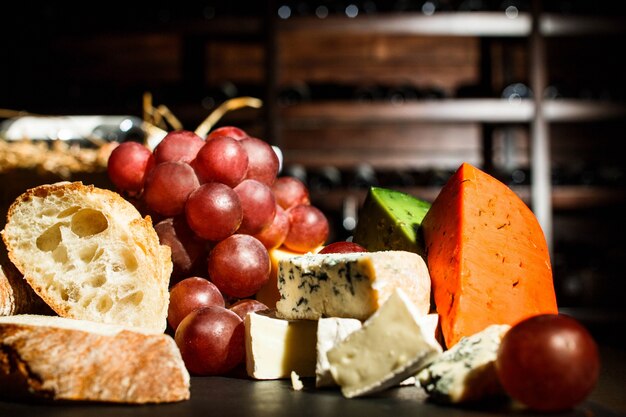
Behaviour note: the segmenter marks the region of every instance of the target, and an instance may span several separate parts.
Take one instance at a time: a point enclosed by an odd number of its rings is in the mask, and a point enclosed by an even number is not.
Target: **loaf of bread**
[[[0,396],[14,400],[54,400],[129,403],[133,404],[183,401],[190,397],[189,384],[190,378],[175,342],[169,335],[127,328],[120,326],[64,318],[56,316],[17,315],[0,318]]]
[[[2,234],[10,259],[39,297],[55,311],[59,316],[164,331],[169,300],[168,286],[172,268],[170,247],[161,245],[149,217],[143,218],[136,208],[117,193],[76,182],[65,182],[49,185],[43,185],[29,190],[16,199],[9,209],[6,224]]]

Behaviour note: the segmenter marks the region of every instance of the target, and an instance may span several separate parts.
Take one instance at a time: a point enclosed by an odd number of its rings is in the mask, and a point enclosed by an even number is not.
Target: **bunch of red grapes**
[[[273,148],[265,141],[252,137],[238,127],[226,126],[213,131],[204,139],[192,132],[182,130],[168,133],[153,151],[138,142],[124,142],[114,149],[108,161],[108,174],[114,185],[146,215],[150,215],[156,223],[154,227],[161,242],[171,248],[174,267],[171,285],[168,319],[188,369],[195,374],[208,375],[224,374],[242,362],[244,355],[243,318],[247,312],[268,307],[253,299],[256,292],[268,282],[271,268],[269,250],[282,246],[296,252],[306,253],[324,244],[329,234],[329,224],[323,213],[311,204],[307,187],[295,177],[279,176],[279,160]]]

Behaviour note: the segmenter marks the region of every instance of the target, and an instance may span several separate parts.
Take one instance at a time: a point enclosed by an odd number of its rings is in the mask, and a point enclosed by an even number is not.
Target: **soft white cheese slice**
[[[250,312],[244,320],[245,332],[246,362],[246,371],[249,376],[256,379],[273,379],[290,378],[292,371],[303,377],[310,377],[315,376],[316,359],[316,340],[317,322],[307,320],[295,321],[276,318],[274,312]]]
[[[330,365],[326,353],[353,332],[361,328],[362,324],[360,320],[348,318],[322,318],[318,320],[317,333],[317,345],[316,350],[317,354],[316,371],[316,387],[321,387],[336,386],[333,378],[330,372]]]
[[[482,331],[471,336],[463,338],[450,349],[446,351],[417,375],[417,384],[422,386],[434,401],[446,403],[460,403],[476,401],[502,393],[501,385],[499,384],[495,368],[495,362],[500,343],[506,332],[510,329],[510,325],[491,325]]]
[[[389,298],[396,288],[402,288],[407,296],[422,315],[428,314],[430,307],[431,282],[427,266],[422,257],[412,252],[400,251],[372,252],[340,254],[308,254],[281,260],[278,266],[278,288],[281,299],[276,303],[277,315],[282,318],[316,320],[323,317],[342,317],[366,320]]]
[[[396,385],[414,375],[422,368],[427,365],[443,351],[425,322],[433,319],[420,313],[402,289],[396,289],[380,309],[367,320],[360,329],[354,332],[327,353],[333,378],[341,388],[343,395],[349,398],[371,394]]]

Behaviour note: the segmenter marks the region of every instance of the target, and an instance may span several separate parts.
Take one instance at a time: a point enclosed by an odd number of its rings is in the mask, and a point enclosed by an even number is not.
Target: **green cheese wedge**
[[[353,238],[354,242],[361,245],[370,251],[395,250],[402,250],[414,252],[424,256],[425,252],[421,226],[422,221],[430,207],[431,203],[416,198],[406,193],[394,190],[378,187],[371,187],[359,212],[359,217]]]

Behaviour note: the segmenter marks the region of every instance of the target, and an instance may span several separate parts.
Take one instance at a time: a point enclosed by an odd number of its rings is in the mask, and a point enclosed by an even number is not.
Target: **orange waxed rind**
[[[545,313],[558,313],[548,248],[543,232],[535,216],[525,203],[506,185],[470,164],[464,163],[443,187],[423,221],[428,266],[431,275],[433,295],[437,311],[440,315],[442,332],[447,346],[451,347],[463,337],[476,333],[491,324],[514,324],[530,316]]]

